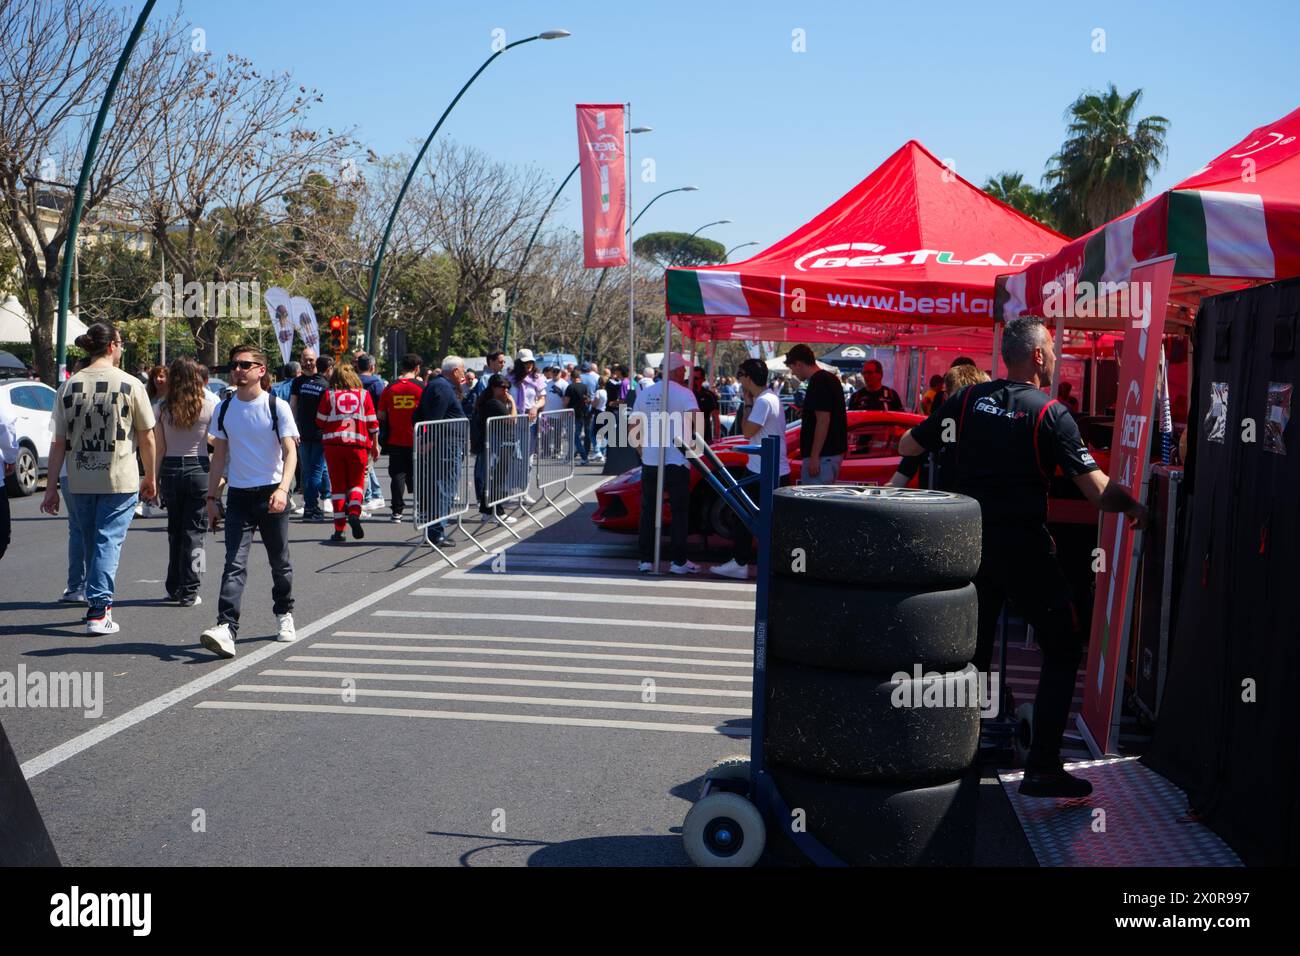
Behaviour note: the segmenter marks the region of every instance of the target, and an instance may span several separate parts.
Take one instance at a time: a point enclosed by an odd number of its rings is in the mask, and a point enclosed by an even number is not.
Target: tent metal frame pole
[[[993,332],[993,339],[990,374],[992,379],[996,380],[998,377],[1000,345],[1001,341],[1002,329],[1001,323],[995,321]]]

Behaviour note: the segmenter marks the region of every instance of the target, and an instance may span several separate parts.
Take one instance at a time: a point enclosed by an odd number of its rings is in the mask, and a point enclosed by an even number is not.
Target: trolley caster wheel
[[[748,783],[750,778],[750,757],[737,755],[723,758],[716,762],[704,775],[701,787],[701,797],[705,789],[712,781],[724,781],[728,783]]]
[[[1012,742],[1016,758],[1020,766],[1026,766],[1029,751],[1032,743],[1033,727],[1033,703],[1027,702],[1018,707],[1015,712],[1016,722],[1016,727]]]
[[[762,855],[766,840],[765,825],[756,807],[748,800],[736,794],[719,792],[711,794],[694,804],[684,820],[682,835],[686,853],[693,863],[702,867],[747,867],[755,865]]]

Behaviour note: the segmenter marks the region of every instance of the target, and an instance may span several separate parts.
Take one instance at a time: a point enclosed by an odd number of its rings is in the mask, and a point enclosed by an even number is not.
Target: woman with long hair
[[[158,364],[149,370],[146,377],[146,391],[156,410],[160,403],[166,398],[168,390],[168,367]]]
[[[67,381],[55,414],[55,437],[49,455],[47,489],[40,510],[55,516],[59,509],[59,472],[66,457],[69,463],[67,484],[70,507],[76,511],[87,555],[85,596],[88,607],[86,633],[101,635],[116,633],[120,628],[111,615],[120,552],[139,497],[156,497],[154,416],[143,382],[120,369],[124,342],[115,328],[107,323],[95,323],[75,342],[90,358],[89,364]],[[144,467],[143,479],[137,471],[137,447]]]
[[[361,520],[365,481],[369,457],[377,452],[378,420],[369,391],[365,389],[351,364],[339,363],[330,376],[330,389],[321,394],[316,419],[321,434],[332,493],[334,525],[331,541],[340,542],[346,539],[344,531],[345,520],[357,540],[364,536]]]
[[[166,366],[156,365],[145,372],[145,384],[156,421],[161,406],[166,397],[168,389],[168,370]],[[159,498],[155,501],[143,500],[137,504],[136,515],[148,518],[166,516],[166,488],[159,484]],[[143,474],[143,463],[141,463],[141,474]]]
[[[201,604],[196,554],[202,552],[206,525],[206,494],[209,470],[208,437],[217,399],[205,386],[200,366],[190,357],[182,356],[172,362],[166,376],[167,388],[158,410],[155,434],[160,471],[158,484],[168,505],[169,560],[165,586],[169,598],[185,608]]]

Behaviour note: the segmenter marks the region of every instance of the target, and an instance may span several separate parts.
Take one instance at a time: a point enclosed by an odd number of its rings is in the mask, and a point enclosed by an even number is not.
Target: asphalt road
[[[198,644],[199,632],[214,620],[221,561],[221,543],[210,537],[200,607],[185,610],[160,602],[166,557],[165,519],[135,519],[128,535],[117,580],[117,636],[86,636],[78,609],[55,603],[64,582],[66,523],[38,514],[39,497],[14,500],[14,542],[0,569],[0,670],[78,671],[103,674],[103,714],[93,719],[74,709],[4,709],[0,715],[63,863],[93,865],[685,865],[678,830],[706,768],[720,757],[747,751],[753,585],[717,579],[637,576],[632,538],[600,533],[589,523],[599,471],[581,467],[572,485],[585,504],[535,509],[545,528],[520,519],[521,543],[501,529],[487,531],[484,544],[505,556],[494,563],[463,541],[453,570],[384,511],[366,522],[365,540],[330,546],[328,524],[291,524],[299,642],[276,644],[266,561],[255,542],[236,660],[220,661]],[[1034,861],[998,783],[985,777],[977,863],[1033,866]]]

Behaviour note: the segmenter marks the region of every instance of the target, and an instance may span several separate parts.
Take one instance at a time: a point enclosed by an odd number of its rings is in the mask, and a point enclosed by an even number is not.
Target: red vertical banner
[[[624,113],[623,104],[580,104],[576,106],[582,195],[585,264],[588,269],[627,265],[628,260],[626,241],[627,224]]]
[[[1119,379],[1109,478],[1120,483],[1131,496],[1143,502],[1150,469],[1150,452],[1165,313],[1175,260],[1172,255],[1137,265],[1114,298],[1126,298],[1128,302],[1109,314],[1128,317]],[[1123,672],[1128,653],[1133,591],[1136,578],[1139,535],[1123,514],[1101,513],[1100,547],[1103,560],[1097,575],[1083,702],[1078,725],[1094,755],[1117,754]]]

